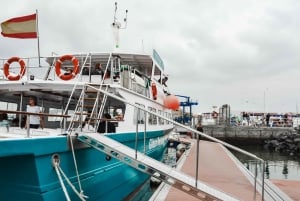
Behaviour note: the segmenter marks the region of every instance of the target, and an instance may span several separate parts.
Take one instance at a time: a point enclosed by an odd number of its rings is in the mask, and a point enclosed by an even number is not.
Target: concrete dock
[[[288,180],[275,180],[275,179],[270,181],[282,190],[287,194],[288,194],[290,198],[291,198],[295,201],[300,201],[300,181]]]

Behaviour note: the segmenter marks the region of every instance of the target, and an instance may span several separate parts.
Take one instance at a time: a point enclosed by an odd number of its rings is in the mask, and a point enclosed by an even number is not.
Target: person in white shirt
[[[40,127],[40,125],[43,129],[43,118],[39,115],[29,115],[29,125],[30,128],[34,128],[36,129]],[[37,98],[34,96],[30,96],[29,99],[29,105],[27,105],[27,112],[34,113],[41,113],[40,108],[37,104]],[[26,127],[28,124],[26,124],[25,129]]]

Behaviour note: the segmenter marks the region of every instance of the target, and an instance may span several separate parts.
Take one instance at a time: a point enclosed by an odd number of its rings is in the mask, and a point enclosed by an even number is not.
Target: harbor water
[[[260,158],[262,158],[265,162],[265,167],[264,171],[266,179],[279,179],[296,180],[300,180],[300,156],[292,156],[274,151],[271,151],[259,145],[255,146],[242,146],[239,147],[255,155]],[[231,152],[251,171],[254,175],[255,169],[256,161],[249,158],[233,151]],[[258,170],[257,172],[259,177],[261,177],[262,171],[262,164],[258,164]]]

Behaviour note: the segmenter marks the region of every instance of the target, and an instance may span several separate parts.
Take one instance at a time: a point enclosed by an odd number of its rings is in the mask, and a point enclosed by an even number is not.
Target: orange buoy
[[[152,91],[152,95],[154,100],[158,99],[157,98],[157,88],[155,83],[153,81],[151,85]]]
[[[180,103],[178,97],[177,97],[174,95],[169,95],[165,97],[164,102],[164,106],[169,109],[175,110],[179,110],[178,109],[180,105]]]
[[[10,80],[14,81],[18,80],[22,77],[24,76],[26,70],[25,63],[23,60],[18,57],[14,57],[10,58],[4,65],[3,68],[4,74],[8,80]],[[14,62],[18,62],[20,66],[20,71],[18,75],[11,75],[9,71],[10,64]]]
[[[61,57],[56,61],[55,68],[56,75],[62,79],[63,80],[69,80],[73,78],[77,75],[80,70],[79,66],[79,62],[77,58],[71,55],[65,55]],[[62,63],[66,60],[71,60],[74,68],[72,72],[67,74],[62,73],[61,71]]]

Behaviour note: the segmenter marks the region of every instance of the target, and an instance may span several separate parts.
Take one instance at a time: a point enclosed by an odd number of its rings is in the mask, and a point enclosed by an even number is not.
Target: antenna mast
[[[127,16],[128,10],[126,10],[124,21],[124,25],[122,28],[122,25],[118,20],[116,16],[117,14],[117,2],[115,2],[114,21],[113,19],[112,27],[115,43],[115,48],[119,48],[119,30],[122,29],[126,29],[127,27]]]

